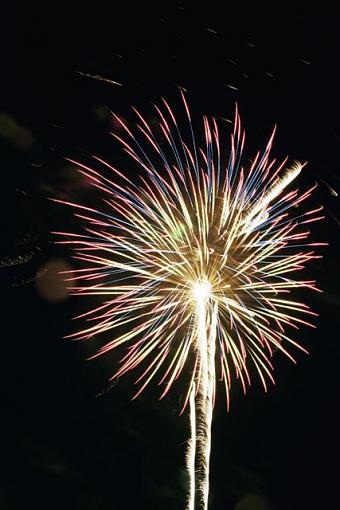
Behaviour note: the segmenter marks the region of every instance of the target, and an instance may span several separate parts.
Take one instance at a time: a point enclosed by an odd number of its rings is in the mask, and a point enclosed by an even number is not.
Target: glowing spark
[[[312,326],[302,317],[316,315],[303,303],[290,299],[289,292],[301,288],[317,289],[314,281],[294,278],[294,273],[316,258],[315,247],[324,243],[307,243],[309,232],[304,225],[322,218],[319,214],[321,208],[303,210],[303,202],[309,198],[315,186],[302,193],[288,188],[305,166],[297,162],[285,169],[286,159],[279,165],[270,156],[273,134],[263,152],[256,155],[249,166],[242,166],[245,138],[237,108],[228,159],[224,164],[224,149],[216,120],[203,117],[205,143],[199,148],[196,143],[189,108],[181,90],[190,135],[189,142],[182,133],[170,106],[164,99],[162,108],[155,106],[159,119],[158,132],[162,132],[162,139],[157,138],[155,130],[136,109],[138,137],[119,117],[115,117],[125,135],[114,135],[128,155],[146,173],[138,182],[95,155],[95,165],[112,174],[112,179],[84,163],[73,162],[104,196],[104,207],[97,209],[69,202],[85,225],[81,233],[62,233],[63,242],[75,247],[75,257],[87,266],[67,274],[76,295],[101,295],[103,302],[81,316],[89,325],[70,337],[87,339],[103,333],[111,333],[113,338],[98,351],[98,356],[123,345],[128,349],[111,380],[140,367],[136,398],[163,368],[159,384],[163,386],[162,399],[177,379],[186,392],[182,412],[189,401],[191,434],[186,455],[186,464],[190,480],[187,508],[193,510],[197,503],[202,510],[207,509],[209,488],[209,464],[212,414],[217,376],[224,382],[228,406],[231,382],[237,378],[245,391],[256,371],[266,391],[268,379],[274,382],[271,359],[274,351],[280,351],[295,361],[287,349],[287,344],[303,350],[289,332],[304,324]]]
[[[204,306],[205,302],[208,300],[211,295],[211,285],[209,281],[205,280],[200,280],[196,282],[194,282],[192,290],[193,296],[197,304],[201,305],[199,306]]]

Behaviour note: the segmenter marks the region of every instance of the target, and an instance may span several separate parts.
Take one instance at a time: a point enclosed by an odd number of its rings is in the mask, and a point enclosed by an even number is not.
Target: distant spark
[[[238,91],[239,89],[239,88],[235,86],[230,84],[226,84],[227,87],[233,90],[234,90]]]
[[[338,192],[332,187],[324,180],[321,178],[319,178],[319,179],[327,188],[333,196],[338,197]]]
[[[76,71],[79,75],[92,79],[105,82],[110,84],[113,85],[119,86],[123,86],[123,84],[119,82],[113,80],[97,74],[93,75],[88,73],[85,73],[81,71]],[[122,58],[120,55],[118,56],[121,58]]]
[[[300,62],[305,63],[303,64],[311,65],[312,62],[311,61],[304,58],[300,58],[300,60],[299,58]]]
[[[333,213],[329,212],[327,213],[331,216],[338,226],[340,226],[340,222],[339,218],[336,217]]]

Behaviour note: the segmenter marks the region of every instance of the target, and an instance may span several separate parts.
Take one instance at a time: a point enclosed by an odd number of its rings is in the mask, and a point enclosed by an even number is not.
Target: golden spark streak
[[[284,174],[282,178],[278,178],[277,182],[271,187],[249,212],[245,217],[242,222],[244,225],[249,225],[250,221],[254,219],[257,214],[265,214],[265,210],[268,205],[276,198],[280,195],[285,188],[299,175],[304,165],[297,161],[292,164],[292,166],[286,169]]]

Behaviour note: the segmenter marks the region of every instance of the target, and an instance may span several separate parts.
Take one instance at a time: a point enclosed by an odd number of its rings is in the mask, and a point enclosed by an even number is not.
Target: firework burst
[[[168,103],[164,100],[161,108],[155,105],[159,121],[156,132],[136,109],[136,131],[115,115],[126,137],[113,134],[144,175],[138,183],[98,157],[94,157],[96,169],[78,162],[72,161],[102,194],[104,206],[97,210],[70,202],[84,225],[82,234],[63,233],[63,243],[72,243],[77,258],[86,263],[86,268],[74,271],[71,277],[76,295],[102,295],[103,304],[81,316],[89,321],[88,326],[71,337],[86,339],[109,331],[114,338],[99,350],[97,356],[123,345],[128,348],[113,379],[141,365],[142,371],[137,381],[139,387],[134,398],[157,376],[163,398],[183,371],[188,374],[183,409],[189,401],[191,433],[186,459],[190,482],[187,508],[207,508],[211,421],[217,378],[224,382],[228,405],[232,379],[239,379],[245,392],[255,368],[265,389],[267,379],[273,381],[271,357],[274,351],[280,351],[293,360],[287,349],[289,345],[304,350],[288,332],[308,323],[306,316],[315,315],[306,305],[288,297],[291,289],[306,287],[317,290],[314,282],[293,277],[310,260],[318,257],[314,251],[318,243],[308,243],[309,230],[305,225],[320,218],[321,208],[302,212],[300,206],[312,193],[314,186],[301,194],[289,186],[305,166],[297,162],[286,167],[287,159],[278,164],[270,155],[274,131],[263,152],[258,152],[251,163],[245,166],[242,155],[245,139],[237,108],[228,156],[216,120],[203,117],[204,141],[201,147],[196,145],[189,109],[182,93],[189,136],[183,134]],[[105,177],[99,166],[105,167],[112,177]]]

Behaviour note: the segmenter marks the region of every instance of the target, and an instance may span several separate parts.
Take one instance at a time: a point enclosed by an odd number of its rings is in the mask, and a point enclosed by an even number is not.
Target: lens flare
[[[73,245],[74,256],[87,266],[69,274],[74,294],[102,296],[103,301],[97,308],[81,315],[89,324],[71,337],[85,340],[109,331],[113,338],[99,350],[97,356],[123,345],[128,348],[112,379],[141,367],[141,372],[136,382],[139,386],[134,398],[160,373],[161,398],[166,395],[176,380],[183,386],[183,410],[189,401],[191,434],[186,455],[186,462],[190,481],[187,509],[208,508],[211,426],[216,380],[224,382],[228,408],[231,383],[237,378],[245,391],[256,371],[265,389],[269,378],[274,383],[271,359],[274,351],[279,351],[294,360],[286,346],[303,349],[292,334],[302,325],[311,325],[304,316],[316,315],[307,305],[289,297],[290,292],[302,288],[317,289],[314,281],[301,279],[300,272],[308,261],[319,258],[314,249],[323,243],[308,243],[309,230],[306,225],[321,218],[321,207],[309,210],[304,207],[315,186],[301,193],[292,184],[305,166],[297,161],[287,167],[287,159],[278,164],[270,155],[275,129],[263,151],[257,153],[250,164],[243,156],[245,136],[236,107],[234,127],[228,147],[215,119],[203,117],[202,144],[196,144],[191,116],[185,97],[182,93],[186,121],[180,127],[169,104],[164,99],[161,107],[155,106],[159,126],[150,126],[142,114],[134,108],[136,119],[135,130],[113,113],[124,135],[112,134],[142,173],[139,178],[132,178],[95,155],[92,166],[71,160],[101,194],[104,203],[97,209],[70,202],[64,202],[74,208],[83,228],[82,233],[61,233],[64,242]]]

